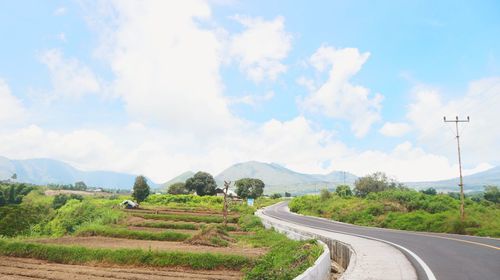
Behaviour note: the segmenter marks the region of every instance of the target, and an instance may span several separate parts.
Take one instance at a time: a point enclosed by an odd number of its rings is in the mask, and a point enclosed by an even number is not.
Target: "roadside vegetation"
[[[319,195],[310,195],[294,198],[289,204],[290,210],[301,214],[317,216],[359,225],[417,231],[441,232],[482,236],[500,237],[500,205],[497,200],[498,194],[498,188],[489,186],[482,197],[475,196],[465,198],[465,210],[466,216],[464,221],[460,221],[459,210],[460,201],[456,194],[439,194],[432,188],[418,192],[389,179],[382,172],[358,179],[353,190],[346,186],[339,186],[333,193],[323,189]]]

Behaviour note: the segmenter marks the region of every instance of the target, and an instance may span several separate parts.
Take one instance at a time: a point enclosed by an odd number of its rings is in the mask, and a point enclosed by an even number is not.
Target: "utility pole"
[[[229,187],[231,183],[231,181],[224,181],[224,190],[223,188],[224,193],[223,210],[223,224],[225,228],[227,225],[228,208],[227,195]]]
[[[456,126],[456,135],[458,151],[459,171],[459,176],[460,180],[459,184],[460,188],[460,201],[461,199],[460,211],[461,221],[463,222],[465,218],[464,207],[464,202],[463,181],[462,174],[461,157],[460,144],[459,137],[460,139],[458,125],[461,122],[469,122],[470,120],[469,116],[468,115],[466,120],[460,120],[458,116],[456,116],[455,120],[447,120],[445,116],[444,118],[444,122],[454,122]]]

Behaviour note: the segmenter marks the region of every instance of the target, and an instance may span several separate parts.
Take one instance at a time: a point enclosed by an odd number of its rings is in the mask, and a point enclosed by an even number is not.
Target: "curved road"
[[[406,248],[414,253],[424,261],[438,280],[500,280],[500,239],[434,233],[405,231],[359,226],[290,213],[287,208],[287,202],[276,204],[265,209],[264,214],[285,221],[323,230],[388,241]],[[402,250],[415,268],[419,279],[429,279],[422,266],[406,252]]]

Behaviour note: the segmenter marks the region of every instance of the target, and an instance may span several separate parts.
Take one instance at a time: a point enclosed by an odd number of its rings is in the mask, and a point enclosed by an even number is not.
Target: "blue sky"
[[[298,171],[323,173],[333,170],[348,170],[360,176],[380,169],[401,180],[437,179],[453,177],[457,170],[453,133],[442,121],[442,116],[470,115],[472,120],[464,129],[464,160],[467,174],[500,164],[499,156],[490,150],[499,148],[500,129],[490,121],[500,103],[500,4],[496,1],[293,1],[187,1],[180,3],[161,1],[98,1],[92,4],[73,1],[8,1],[0,4],[0,35],[3,39],[0,48],[0,154],[12,158],[50,157],[66,161],[84,169],[105,169],[146,174],[157,181],[163,181],[184,171],[202,169],[216,174],[232,163],[250,160],[276,162]]]

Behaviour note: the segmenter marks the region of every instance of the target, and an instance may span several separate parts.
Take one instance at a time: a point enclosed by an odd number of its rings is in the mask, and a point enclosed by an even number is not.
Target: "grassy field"
[[[466,219],[462,223],[459,216],[459,200],[445,194],[430,195],[407,189],[395,189],[369,194],[366,198],[354,197],[340,197],[335,194],[323,198],[318,195],[310,195],[294,198],[289,205],[291,211],[307,215],[323,217],[343,222],[361,225],[405,230],[452,233],[482,236],[500,237],[500,205],[485,201],[476,202],[470,199],[466,199],[465,207]]]

